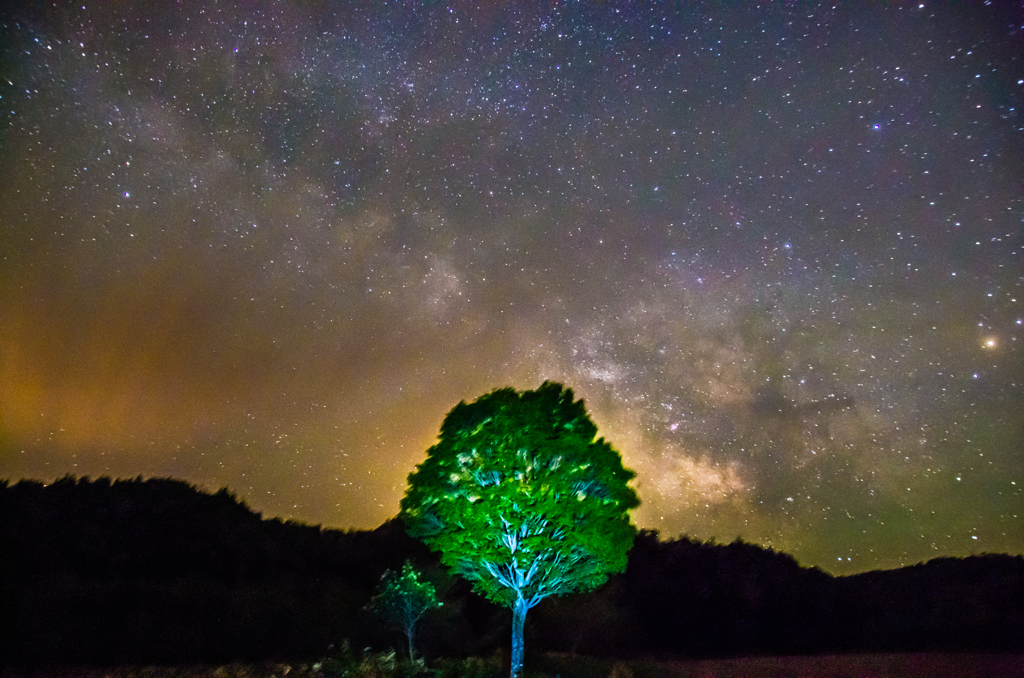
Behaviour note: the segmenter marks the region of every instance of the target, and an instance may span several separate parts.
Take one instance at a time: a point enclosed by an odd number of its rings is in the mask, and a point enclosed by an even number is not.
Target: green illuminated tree
[[[549,596],[592,590],[605,582],[609,574],[624,571],[635,533],[627,512],[640,502],[628,483],[635,474],[624,468],[619,453],[603,439],[595,440],[597,428],[588,416],[582,400],[573,401],[573,392],[556,383],[546,382],[537,390],[518,392],[510,388],[496,390],[469,404],[460,401],[448,414],[442,424],[438,443],[428,450],[427,458],[409,477],[409,486],[401,504],[401,517],[412,534],[440,553],[442,562],[474,585],[475,590],[495,603],[509,607],[513,612],[511,675],[516,678],[522,669],[524,623],[528,610]]]
[[[427,611],[441,607],[442,603],[437,599],[434,587],[428,582],[420,582],[419,573],[407,560],[399,574],[389,570],[383,575],[379,593],[373,597],[367,607],[379,617],[403,631],[408,638],[408,649],[410,665],[415,664],[414,649],[414,633],[416,624]]]

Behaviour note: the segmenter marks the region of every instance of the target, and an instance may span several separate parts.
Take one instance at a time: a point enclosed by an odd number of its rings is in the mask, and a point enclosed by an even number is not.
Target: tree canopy
[[[620,454],[603,439],[596,439],[597,428],[588,415],[582,400],[573,400],[573,392],[557,383],[546,382],[536,390],[520,392],[507,388],[496,390],[469,404],[461,402],[448,413],[441,427],[438,443],[428,450],[427,458],[409,477],[409,488],[401,503],[401,516],[412,534],[440,553],[442,562],[472,583],[475,589],[490,600],[513,609],[513,677],[522,658],[522,625],[527,611],[546,597],[593,589],[605,583],[609,574],[624,571],[635,532],[627,513],[640,502],[628,483],[635,475],[623,467]]]
[[[384,621],[401,629],[407,637],[409,661],[411,665],[415,663],[414,646],[414,634],[416,624],[427,611],[441,607],[442,603],[438,599],[433,585],[425,581],[420,581],[420,573],[406,560],[401,572],[385,571],[378,593],[371,600],[367,607]]]

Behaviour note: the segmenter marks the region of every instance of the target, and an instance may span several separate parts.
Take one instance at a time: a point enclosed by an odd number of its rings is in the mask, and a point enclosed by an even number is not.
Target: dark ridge
[[[343,531],[261,517],[225,488],[210,495],[183,481],[168,479],[93,480],[68,476],[48,485],[33,481],[0,482],[0,657],[6,666],[164,664],[270,660],[315,661],[347,641],[351,647],[402,647],[402,640],[363,611],[384,571],[411,559],[436,586],[446,605],[422,624],[419,644],[429,657],[492,653],[508,642],[509,614],[472,593],[467,582],[449,575],[423,545],[407,536],[396,519],[372,531]],[[1004,555],[943,558],[906,568],[836,578],[817,569],[801,567],[791,556],[740,541],[724,545],[681,539],[662,542],[656,532],[642,531],[635,542],[626,571],[592,594],[545,601],[527,619],[527,644],[534,652],[557,651],[624,658],[646,655],[685,657],[903,651],[1024,652],[1024,557]]]

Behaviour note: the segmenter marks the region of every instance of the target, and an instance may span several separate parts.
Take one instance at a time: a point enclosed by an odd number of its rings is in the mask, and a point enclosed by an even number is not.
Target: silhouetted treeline
[[[28,481],[0,485],[0,583],[3,603],[0,654],[9,662],[44,663],[214,662],[322,656],[330,645],[347,638],[357,648],[394,643],[391,633],[362,611],[386,568],[399,568],[407,557],[420,564],[442,588],[465,597],[469,586],[446,576],[425,546],[407,536],[400,524],[388,523],[374,531],[343,532],[274,519],[263,520],[226,490],[210,495],[176,479],[90,480],[66,477],[49,485]],[[454,641],[435,643],[446,652],[474,652],[476,635],[460,625],[466,618],[442,618]],[[464,607],[466,616],[486,627],[497,610],[478,598]]]
[[[584,654],[627,657],[641,653],[692,657],[898,651],[973,651],[1000,652],[1024,650],[1024,557],[1001,554],[939,559],[902,569],[834,577],[814,568],[802,568],[792,557],[740,541],[723,546],[683,539],[661,542],[655,532],[643,531],[636,539],[626,572],[592,595],[546,601],[538,607],[531,642],[544,643],[548,648]]]
[[[437,587],[446,605],[422,624],[419,644],[428,656],[489,653],[507,644],[510,615],[473,594],[466,582],[448,575],[433,556],[394,520],[373,531],[339,531],[260,517],[225,489],[210,495],[176,479],[91,480],[67,477],[48,485],[29,481],[0,485],[0,655],[9,665],[171,663],[317,659],[345,639],[355,648],[401,646],[400,638],[363,611],[384,571],[411,558]],[[750,654],[923,650],[1024,651],[1024,558],[999,555],[937,560],[907,568],[838,578],[798,565],[791,557],[742,542],[725,545],[704,544],[686,539],[662,542],[654,532],[641,532],[631,553],[627,571],[593,594],[545,601],[527,618],[528,647],[534,652],[554,650],[623,657],[650,654],[699,657]]]

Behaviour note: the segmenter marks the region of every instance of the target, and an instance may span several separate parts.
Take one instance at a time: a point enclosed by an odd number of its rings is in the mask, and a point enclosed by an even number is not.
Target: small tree
[[[545,382],[538,390],[519,392],[507,387],[483,396],[470,405],[461,402],[450,411],[441,426],[439,442],[428,450],[426,459],[409,477],[409,486],[401,504],[401,517],[412,534],[440,553],[442,562],[473,583],[475,590],[494,602],[512,609],[511,677],[517,678],[522,668],[524,623],[528,611],[546,597],[591,590],[603,584],[610,573],[623,572],[635,533],[627,512],[640,502],[628,483],[635,475],[623,467],[620,455],[603,439],[595,440],[597,431],[581,400],[574,402],[572,391],[557,383]]]
[[[389,570],[384,573],[378,594],[373,597],[368,605],[368,609],[387,623],[403,631],[407,637],[410,666],[415,662],[414,651],[414,633],[416,624],[427,611],[441,607],[442,603],[437,598],[434,587],[428,582],[419,581],[419,573],[407,560],[399,574]]]

